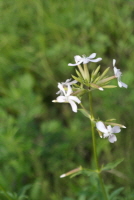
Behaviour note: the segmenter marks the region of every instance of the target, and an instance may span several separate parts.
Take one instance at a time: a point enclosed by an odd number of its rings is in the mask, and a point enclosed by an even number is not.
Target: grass
[[[98,57],[103,57],[102,66],[111,66],[113,58],[117,59],[117,65],[123,72],[122,80],[130,86],[127,90],[112,89],[103,93],[95,93],[94,100],[96,111],[99,117],[105,119],[112,115],[120,122],[127,126],[127,129],[118,136],[118,142],[114,145],[109,145],[106,140],[100,143],[100,139],[98,138],[99,153],[101,163],[107,163],[115,159],[125,157],[125,162],[117,168],[121,173],[127,177],[127,180],[111,175],[105,177],[105,182],[112,185],[110,191],[123,186],[126,189],[119,194],[119,198],[133,199],[133,190],[134,184],[132,179],[134,162],[133,155],[133,117],[132,106],[134,102],[133,81],[133,53],[132,49],[134,44],[132,12],[133,10],[133,2],[120,0],[116,1],[76,1],[69,0],[61,3],[61,1],[25,0],[20,1],[14,0],[0,1],[0,16],[1,20],[0,27],[1,36],[0,55],[0,153],[0,182],[1,188],[0,199],[3,200],[7,199],[18,200],[26,199],[25,195],[32,200],[42,200],[46,199],[57,200],[83,200],[90,197],[95,198],[94,193],[96,190],[96,180],[87,180],[87,178],[81,176],[75,179],[58,179],[61,174],[74,168],[80,165],[88,166],[92,166],[92,150],[91,135],[88,129],[88,122],[84,121],[80,113],[74,114],[69,109],[68,105],[54,105],[50,102],[55,98],[55,94],[57,90],[57,82],[61,82],[71,77],[74,72],[74,68],[66,65],[70,62],[73,62],[73,55],[89,55],[95,51]],[[91,181],[93,184],[92,188],[88,187]],[[118,105],[115,110],[114,105]]]

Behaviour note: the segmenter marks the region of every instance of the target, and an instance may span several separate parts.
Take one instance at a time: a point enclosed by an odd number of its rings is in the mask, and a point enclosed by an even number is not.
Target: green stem
[[[92,98],[92,94],[90,91],[89,96],[89,104],[91,119],[90,118],[91,124],[92,137],[93,145],[93,150],[95,163],[98,173],[98,175],[99,179],[103,194],[104,199],[107,200],[108,200],[107,194],[105,188],[101,173],[100,174],[100,169],[98,161],[97,153],[96,144],[95,130],[94,117],[93,113]]]

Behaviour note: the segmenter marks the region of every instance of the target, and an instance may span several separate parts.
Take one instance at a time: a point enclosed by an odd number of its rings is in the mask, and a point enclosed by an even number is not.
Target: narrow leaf
[[[125,158],[121,158],[121,159],[114,161],[116,162],[109,163],[102,168],[102,170],[110,170],[118,166],[124,159]]]
[[[116,198],[118,194],[119,195],[121,192],[122,191],[124,190],[124,187],[121,187],[112,192],[112,195],[111,193],[110,198],[112,200],[115,196]]]

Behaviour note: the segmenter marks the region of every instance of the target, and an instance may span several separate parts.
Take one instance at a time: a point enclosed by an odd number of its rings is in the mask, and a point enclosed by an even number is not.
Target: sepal
[[[107,122],[106,120],[105,124],[106,124],[114,126],[118,126],[122,128],[126,128],[124,125],[111,122]]]

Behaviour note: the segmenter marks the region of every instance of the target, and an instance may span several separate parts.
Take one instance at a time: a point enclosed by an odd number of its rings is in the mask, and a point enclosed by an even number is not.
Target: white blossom
[[[60,83],[63,86],[63,88],[68,86],[68,85],[72,85],[78,82],[76,80],[71,81],[72,80],[71,78],[66,80],[65,82]],[[63,90],[60,89],[56,94],[64,95]],[[58,84],[59,84],[59,83]]]
[[[96,125],[97,129],[101,132],[103,133],[103,138],[108,138],[109,142],[112,143],[116,142],[117,141],[117,137],[112,133],[119,133],[121,130],[119,126],[117,126],[111,127],[110,125],[106,127],[103,122],[99,121],[96,123]]]
[[[70,63],[67,65],[72,66],[76,66],[82,63],[85,64],[87,64],[89,62],[98,62],[102,60],[102,58],[98,58],[94,59],[96,57],[96,53],[92,53],[89,57],[85,57],[85,56],[82,57],[78,55],[74,56],[74,61],[75,59],[76,64],[72,64]]]
[[[115,65],[116,61],[117,60],[113,59],[113,65],[114,69],[113,67],[114,73],[118,81],[119,88],[120,87],[128,88],[126,87],[128,87],[127,84],[126,84],[122,82],[121,81],[121,77],[122,73],[119,68],[118,70]]]
[[[58,87],[60,90],[61,92],[62,90],[62,95],[58,96],[57,99],[52,101],[53,102],[66,103],[70,103],[71,107],[73,112],[77,112],[77,105],[76,103],[80,104],[82,102],[78,99],[79,98],[75,96],[71,96],[72,91],[73,92],[71,87],[68,83],[67,87],[67,91],[66,92],[61,83],[58,83]]]

